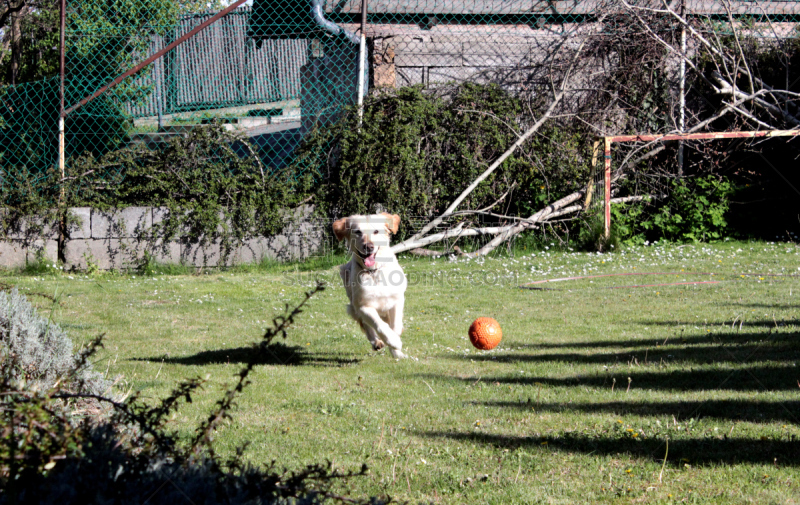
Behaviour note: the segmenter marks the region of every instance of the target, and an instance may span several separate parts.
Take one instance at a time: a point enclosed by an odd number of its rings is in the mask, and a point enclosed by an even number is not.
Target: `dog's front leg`
[[[403,329],[404,329],[403,324],[404,300],[402,296],[397,302],[393,308],[388,312],[388,323],[392,329],[398,336],[402,335]]]
[[[360,320],[358,322],[362,330],[366,335],[374,350],[377,351],[383,348],[385,344],[379,337],[375,329],[374,329]]]
[[[399,336],[390,325],[381,318],[377,310],[371,307],[363,307],[358,309],[360,317],[359,319],[375,330],[383,341],[388,345],[393,356],[397,358],[403,358],[406,356],[401,352],[402,346],[402,342]]]

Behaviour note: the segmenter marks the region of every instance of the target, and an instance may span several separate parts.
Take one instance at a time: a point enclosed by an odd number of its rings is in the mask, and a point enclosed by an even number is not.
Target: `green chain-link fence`
[[[257,0],[237,8],[102,95],[69,113],[66,119],[66,163],[85,153],[99,155],[137,143],[156,149],[172,136],[182,134],[187,128],[213,121],[223,122],[251,141],[264,164],[274,170],[287,166],[303,137],[318,126],[333,122],[345,107],[357,103],[362,0]],[[363,62],[368,91],[420,84],[431,88],[462,82],[496,83],[511,91],[537,92],[547,88],[554,63],[548,56],[557,48],[593,36],[592,45],[601,45],[625,32],[644,30],[619,1],[409,0],[370,0],[367,4],[367,54]],[[214,12],[194,13],[210,5],[172,0],[71,0],[67,1],[65,101],[68,109],[147,57],[166,47],[212,16]],[[33,47],[44,31],[52,42],[58,4],[49,1],[15,0],[31,6],[10,17],[2,37],[11,41],[5,54],[6,84],[0,88],[0,168],[3,185],[19,184],[21,179],[57,182],[57,138],[59,78],[53,75],[54,62],[48,63],[49,78],[19,84],[20,60],[13,47]],[[697,30],[690,38],[724,36],[733,24],[765,40],[778,41],[796,38],[800,7],[795,1],[760,1],[687,0],[667,2],[676,13],[682,8]],[[654,8],[646,13],[674,37],[678,24],[662,1],[629,3]],[[19,17],[19,27],[32,26],[28,34],[11,23]],[[582,99],[577,93],[565,107],[576,105]]]

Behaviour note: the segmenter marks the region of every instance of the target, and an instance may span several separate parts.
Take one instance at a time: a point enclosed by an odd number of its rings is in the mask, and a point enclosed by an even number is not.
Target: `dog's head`
[[[394,257],[389,248],[390,235],[397,232],[400,219],[399,215],[392,215],[384,212],[380,214],[362,216],[358,215],[340,219],[333,223],[333,231],[338,240],[347,240],[347,246],[359,263],[366,269],[373,269],[380,260],[390,260]]]

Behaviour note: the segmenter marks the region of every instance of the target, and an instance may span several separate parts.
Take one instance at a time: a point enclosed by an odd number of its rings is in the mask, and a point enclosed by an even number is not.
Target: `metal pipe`
[[[69,114],[103,94],[109,89],[119,84],[128,77],[133,75],[168,52],[184,42],[216,21],[248,1],[249,0],[236,0],[235,2],[216,14],[159,51],[155,53],[144,61],[119,76],[93,93],[87,96],[76,104],[67,109],[64,114],[65,116]]]
[[[358,80],[358,111],[359,119],[358,123],[360,129],[363,119],[363,107],[365,91],[366,49],[366,41],[367,11],[367,0],[362,0],[362,9],[359,57]]]
[[[360,44],[359,37],[353,33],[346,30],[334,23],[324,18],[323,5],[324,0],[312,0],[311,13],[316,23],[325,30],[334,35],[342,35],[355,44]]]
[[[59,58],[59,110],[58,133],[58,163],[62,181],[65,176],[65,134],[64,130],[65,108],[65,36],[66,14],[66,0],[60,0],[60,13]]]
[[[772,130],[770,131],[755,131],[733,132],[673,134],[624,135],[604,137],[611,142],[646,141],[663,141],[686,140],[698,140],[719,139],[742,138],[776,137],[793,136],[800,136],[800,130]]]

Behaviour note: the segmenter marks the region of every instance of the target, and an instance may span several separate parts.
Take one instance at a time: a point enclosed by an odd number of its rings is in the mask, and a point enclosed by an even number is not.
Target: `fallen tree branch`
[[[418,248],[407,251],[411,254],[419,256],[436,257],[446,254],[446,252],[434,251],[429,249],[421,248]]]
[[[490,235],[495,235],[504,231],[514,226],[509,224],[508,226],[461,229],[462,228],[447,230],[447,231],[431,235],[415,240],[409,239],[401,243],[395,244],[391,249],[395,254],[415,249],[450,238],[455,238],[467,236]]]
[[[647,143],[645,147],[656,144],[661,145],[630,161],[627,159],[620,163],[619,168],[614,171],[611,180],[612,184],[624,176],[626,170],[629,166],[634,165],[657,154],[666,148],[662,141],[658,140]],[[724,116],[730,112],[736,112],[735,107],[742,104],[748,100],[743,99],[730,104],[726,104],[719,112],[688,129],[685,133],[694,133],[705,128],[705,127]]]
[[[424,248],[424,246],[450,238],[457,238],[466,236],[497,235],[508,233],[506,240],[515,234],[524,230],[537,227],[537,225],[552,222],[556,218],[582,211],[584,205],[569,205],[582,197],[585,192],[581,191],[572,194],[546,207],[527,219],[515,218],[520,222],[516,224],[504,226],[462,229],[460,224],[456,227],[447,231],[429,236],[413,241],[409,240],[391,247],[393,252],[398,253],[407,251],[413,254],[427,256],[442,255],[447,253],[433,251]],[[648,198],[657,198],[652,195],[641,195],[615,198],[610,201],[611,205],[638,201],[642,201]],[[480,255],[480,250],[475,253],[465,253],[455,246],[458,254],[464,255]],[[512,234],[515,229],[520,230]]]
[[[512,226],[497,236],[473,254],[479,256],[485,255],[493,250],[503,242],[525,230],[530,226],[531,222],[536,223],[543,222],[551,215],[565,208],[570,204],[584,197],[585,191],[582,190],[571,194],[553,203],[542,209],[522,223]],[[577,206],[579,209],[583,206]]]
[[[499,198],[493,203],[488,206],[484,208],[479,210],[478,212],[484,212],[494,207],[503,201],[509,193],[515,189],[517,185],[517,181],[514,181],[509,189]]]
[[[683,53],[664,40],[653,31],[645,20],[640,17],[638,10],[671,15],[690,32],[692,36],[710,51],[714,55],[718,57],[724,66],[735,61],[732,57],[726,54],[700,33],[668,4],[663,2],[665,9],[656,9],[638,5],[634,5],[625,0],[622,0],[622,4],[637,17],[643,27],[656,41],[664,46],[670,51],[676,54],[692,68],[701,79],[716,89],[718,93],[729,94],[735,99],[745,97],[742,102],[752,100],[754,104],[766,109],[790,123],[796,126],[800,125],[800,121],[796,116],[757,97],[757,95],[766,94],[792,96],[792,92],[788,90],[776,90],[750,71],[749,67],[745,66],[747,76],[754,90],[757,83],[762,89],[749,95],[729,84],[721,90],[702,73],[688,55]],[[712,73],[712,78],[716,80],[722,78],[721,74],[716,71]],[[738,33],[733,31],[737,38],[738,46]],[[770,125],[771,130],[777,128]]]
[[[528,130],[505,152],[496,160],[458,196],[451,205],[446,209],[444,213],[427,224],[416,234],[409,239],[410,242],[418,239],[443,222],[447,217],[451,216],[453,212],[470,193],[509,157],[519,147],[544,124],[563,97],[564,93],[563,90],[558,93],[548,109],[542,117]]]
[[[763,91],[759,91],[755,93],[746,93],[728,81],[717,71],[712,71],[712,77],[716,82],[715,91],[719,94],[728,95],[735,99],[737,98],[743,101],[752,101],[753,104],[760,107],[777,116],[781,116],[788,122],[795,126],[800,126],[800,121],[794,116],[761,98],[758,96],[767,93]]]

